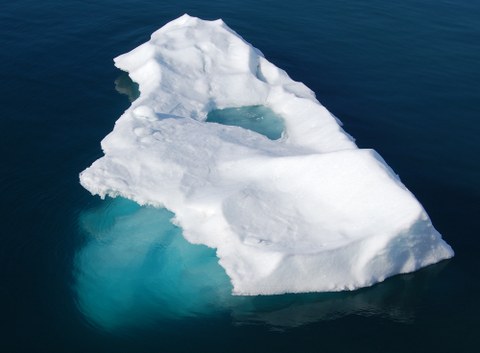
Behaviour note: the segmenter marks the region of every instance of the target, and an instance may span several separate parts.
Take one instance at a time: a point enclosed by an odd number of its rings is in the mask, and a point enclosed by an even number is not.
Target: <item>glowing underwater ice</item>
[[[214,250],[201,245],[190,244],[181,236],[181,230],[169,221],[174,215],[165,209],[158,209],[151,207],[142,207],[131,201],[119,198],[107,201],[101,208],[91,210],[82,214],[79,221],[87,240],[86,245],[76,254],[76,289],[79,307],[95,324],[111,329],[121,325],[143,324],[151,318],[155,320],[176,317],[189,316],[193,313],[207,315],[215,311],[211,307],[220,306],[231,298],[231,285],[225,273],[220,267]]]

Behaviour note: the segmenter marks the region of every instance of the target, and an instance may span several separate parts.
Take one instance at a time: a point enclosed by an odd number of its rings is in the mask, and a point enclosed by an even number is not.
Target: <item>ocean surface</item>
[[[4,1],[0,0],[0,191],[1,195],[0,262],[0,352],[411,352],[478,352],[480,345],[480,255],[480,2],[471,0],[339,1],[234,1],[129,1]],[[280,68],[315,91],[319,100],[341,121],[360,147],[377,150],[424,206],[437,229],[456,252],[455,258],[410,274],[395,277],[372,287],[352,292],[254,297],[231,297],[229,280],[217,263],[213,249],[189,244],[181,236],[181,230],[167,221],[173,216],[169,211],[143,207],[122,199],[99,200],[81,187],[77,175],[103,154],[99,144],[135,96],[135,85],[113,65],[113,58],[147,41],[152,32],[183,13],[207,19],[220,18]],[[250,114],[260,114],[254,106]]]

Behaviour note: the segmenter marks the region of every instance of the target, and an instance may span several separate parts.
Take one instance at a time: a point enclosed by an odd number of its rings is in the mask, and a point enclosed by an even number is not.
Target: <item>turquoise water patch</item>
[[[95,324],[110,329],[124,326],[143,325],[149,322],[169,318],[177,318],[215,313],[214,307],[220,306],[231,297],[232,286],[226,274],[217,262],[215,250],[201,245],[194,245],[187,242],[182,235],[181,229],[171,223],[172,213],[165,209],[158,209],[151,207],[142,207],[131,201],[119,198],[108,200],[98,208],[84,212],[79,218],[80,226],[86,237],[86,244],[77,254],[75,260],[75,287],[79,309]]]
[[[281,137],[285,127],[283,119],[272,111],[272,110],[264,106],[248,106],[246,107],[219,109],[211,111],[207,116],[206,121],[221,124],[240,127],[254,131],[263,135],[272,140],[276,140]]]

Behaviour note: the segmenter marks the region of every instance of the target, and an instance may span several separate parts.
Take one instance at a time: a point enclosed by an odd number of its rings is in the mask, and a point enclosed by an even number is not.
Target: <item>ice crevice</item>
[[[184,237],[190,242],[215,248],[219,261],[232,281],[234,294],[248,295],[350,290],[371,285],[395,274],[410,272],[453,256],[453,251],[432,225],[424,209],[375,150],[358,148],[351,137],[343,131],[337,118],[318,102],[313,92],[303,84],[292,80],[287,73],[269,62],[264,56],[221,21],[207,21],[184,15],[154,32],[149,41],[114,59],[116,67],[127,72],[139,86],[140,95],[117,121],[113,131],[102,140],[103,156],[80,174],[80,183],[93,194],[125,197],[138,203],[164,207],[176,214],[174,222],[182,227]],[[242,127],[205,122],[211,110],[264,105],[284,120],[284,134],[275,141]]]

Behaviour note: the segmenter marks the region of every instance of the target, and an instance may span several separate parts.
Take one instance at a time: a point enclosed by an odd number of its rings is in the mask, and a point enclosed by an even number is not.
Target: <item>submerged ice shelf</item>
[[[94,324],[109,329],[132,325],[143,325],[149,320],[196,315],[207,315],[215,312],[212,308],[229,308],[230,287],[227,276],[218,266],[214,250],[204,246],[188,244],[181,234],[181,230],[169,221],[174,215],[162,208],[142,207],[131,201],[119,198],[102,203],[100,207],[82,213],[79,218],[80,229],[87,235],[88,242],[77,254],[75,260],[75,287],[79,308]]]
[[[86,240],[75,256],[74,287],[77,306],[92,325],[111,332],[134,327],[148,327],[160,322],[196,317],[221,317],[227,315],[239,325],[257,323],[278,329],[298,326],[322,320],[331,320],[339,317],[353,315],[379,316],[395,321],[408,322],[413,319],[415,304],[424,294],[442,266],[429,267],[415,276],[402,276],[376,287],[361,291],[334,293],[318,293],[272,296],[232,296],[229,278],[218,264],[214,249],[188,243],[181,235],[181,230],[169,221],[174,215],[165,209],[139,205],[119,197],[98,202],[98,206],[81,212],[78,219],[79,229]]]
[[[434,228],[423,208],[379,155],[373,150],[359,149],[333,116],[316,100],[313,92],[265,59],[262,54],[220,21],[206,21],[185,15],[157,30],[148,42],[115,59],[116,66],[127,72],[139,86],[140,95],[117,121],[114,129],[102,142],[103,156],[80,174],[81,184],[94,194],[125,197],[138,203],[165,207],[175,214],[174,222],[182,228],[184,236],[189,242],[215,248],[220,263],[230,278],[234,293],[248,295],[298,292],[350,290],[371,285],[399,273],[406,273],[453,256],[453,251]],[[229,109],[261,105],[283,118],[283,134],[270,138],[241,127],[207,123],[209,112],[229,114]]]

